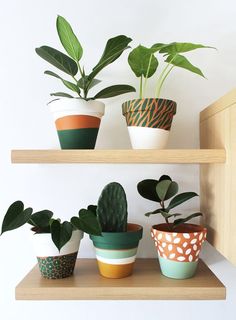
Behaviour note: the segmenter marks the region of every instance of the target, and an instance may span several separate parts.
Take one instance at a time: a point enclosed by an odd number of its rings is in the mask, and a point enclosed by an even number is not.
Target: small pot
[[[73,273],[76,261],[81,239],[83,238],[83,231],[77,230],[72,232],[72,236],[68,243],[64,246],[62,248],[59,252],[52,240],[50,233],[37,233],[33,234],[33,243],[38,262],[39,267],[41,274],[44,278],[51,279],[59,279],[71,276]]]
[[[206,238],[207,230],[203,227],[199,225],[191,224],[183,224],[176,228],[174,232],[170,232],[167,224],[163,223],[164,224],[153,225],[151,232],[152,237],[155,242],[156,249],[157,249],[160,266],[162,274],[170,278],[180,279],[184,279],[193,277],[196,272],[197,267],[198,263],[199,255],[202,245]]]
[[[52,101],[49,105],[50,111],[52,112],[56,127],[61,147],[61,149],[94,149],[95,147],[98,132],[100,126],[101,118],[104,114],[105,107],[104,103],[99,101],[93,100],[86,101],[82,99],[72,98],[62,98]]]
[[[146,99],[138,99],[127,101],[122,104],[122,111],[124,116],[125,116],[131,142],[133,149],[162,149],[166,147],[168,140],[169,132],[171,128],[173,117],[176,113],[176,102],[170,100],[164,99],[148,98]]]
[[[97,261],[99,270],[101,275],[108,278],[123,278],[131,275],[133,271],[133,268],[136,257],[139,241],[142,237],[143,229],[141,225],[129,223],[127,232],[103,232],[101,236],[94,236],[90,235],[90,238],[93,242],[95,248]]]

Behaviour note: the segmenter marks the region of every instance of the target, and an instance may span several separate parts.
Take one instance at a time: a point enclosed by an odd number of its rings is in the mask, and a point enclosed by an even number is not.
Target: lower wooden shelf
[[[156,259],[137,259],[133,275],[129,277],[121,279],[108,279],[99,275],[95,259],[78,259],[73,277],[57,280],[49,280],[42,278],[36,265],[22,281],[16,286],[16,299],[19,300],[223,300],[226,296],[226,289],[224,286],[206,265],[203,261],[199,262],[198,270],[196,276],[190,279],[182,280],[177,280],[166,278],[160,274],[159,266]]]

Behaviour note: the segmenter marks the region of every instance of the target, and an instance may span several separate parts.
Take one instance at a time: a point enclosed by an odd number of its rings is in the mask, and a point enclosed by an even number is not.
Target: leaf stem
[[[148,65],[147,71],[145,76],[144,85],[143,95],[145,95],[146,90],[147,82],[148,77],[151,65],[151,61],[152,61],[153,54],[151,54]]]
[[[167,77],[173,69],[175,67],[173,66],[172,66],[165,75],[162,79],[158,87],[158,89],[156,94],[156,98],[159,98],[160,97],[160,93],[165,80],[166,80]]]
[[[140,83],[140,93],[139,96],[141,100],[143,97],[143,77],[141,74]]]

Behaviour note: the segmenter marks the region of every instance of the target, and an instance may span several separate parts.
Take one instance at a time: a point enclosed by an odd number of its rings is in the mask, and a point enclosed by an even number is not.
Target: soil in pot
[[[122,105],[122,111],[124,116],[125,116],[130,138],[133,149],[162,149],[166,147],[168,141],[169,131],[170,131],[173,118],[176,112],[176,102],[166,99],[146,98],[148,99],[138,99],[127,101]]]
[[[178,279],[184,279],[188,278],[193,277],[196,272],[199,258],[199,255],[202,245],[206,238],[207,230],[203,227],[199,225],[191,224],[186,223],[176,228],[174,232],[170,232],[167,224],[159,224],[152,227],[151,233],[152,237],[155,242],[155,246],[157,250],[160,266],[162,274],[168,277]]]
[[[95,248],[98,266],[101,275],[108,278],[123,278],[131,275],[132,274],[137,252],[139,241],[142,238],[143,230],[142,226],[135,224],[129,223],[127,232],[103,232],[101,236],[90,236]]]

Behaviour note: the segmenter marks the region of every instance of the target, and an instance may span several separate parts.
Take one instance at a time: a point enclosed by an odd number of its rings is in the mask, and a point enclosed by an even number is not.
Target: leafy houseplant
[[[194,197],[199,196],[194,192],[186,192],[177,194],[178,192],[178,184],[169,177],[170,176],[162,175],[159,180],[150,179],[144,180],[138,183],[137,188],[140,195],[145,198],[159,203],[159,208],[144,215],[149,216],[155,214],[159,214],[165,219],[165,223],[163,223],[152,226],[151,236],[154,240],[157,251],[161,269],[163,275],[171,278],[182,279],[191,277],[195,274],[199,257],[199,254],[207,233],[206,228],[199,225],[186,223],[191,219],[202,215],[202,213],[197,212],[183,218],[180,213],[172,213],[169,211]],[[170,200],[167,206],[165,203],[166,200]],[[172,222],[169,221],[174,218]]]
[[[61,223],[60,219],[53,219],[53,212],[46,210],[33,213],[33,208],[24,208],[24,204],[20,201],[15,201],[8,209],[3,220],[1,234],[18,228],[27,223],[31,226],[31,230],[34,232],[33,237],[33,242],[41,273],[43,277],[51,279],[57,279],[67,277],[73,273],[78,252],[81,239],[83,238],[83,232],[97,235],[101,235],[101,230],[100,225],[95,215],[91,212],[84,212],[84,210],[80,210],[79,215],[71,218],[71,221],[65,221]]]
[[[90,95],[90,90],[102,81],[95,77],[107,66],[119,58],[125,49],[129,48],[128,44],[133,40],[123,35],[117,36],[108,40],[101,58],[89,74],[81,64],[81,59],[83,55],[83,49],[79,41],[68,22],[62,17],[58,15],[56,24],[59,39],[67,54],[65,54],[49,46],[43,46],[36,49],[36,53],[42,58],[61,71],[70,76],[71,80],[68,80],[54,72],[49,70],[45,71],[45,74],[57,78],[73,93],[61,92],[52,93],[51,95],[57,97],[49,105],[54,117],[61,146],[62,149],[87,149],[94,148],[101,119],[104,113],[104,109],[105,105],[96,99],[104,99],[130,92],[135,91],[133,87],[123,84],[113,85],[101,90],[94,95]]]
[[[134,264],[138,247],[139,241],[142,237],[143,228],[139,225],[131,223],[127,223],[128,214],[127,209],[127,201],[125,192],[122,186],[116,182],[112,182],[105,186],[99,198],[97,206],[89,206],[88,209],[92,210],[97,217],[102,229],[102,236],[90,235],[90,237],[94,244],[99,270],[102,276],[110,278],[121,278],[126,277],[132,274]]]
[[[202,71],[191,63],[183,54],[201,48],[212,48],[199,44],[174,42],[169,44],[157,43],[148,48],[140,45],[131,51],[128,58],[128,62],[135,75],[140,79],[139,94],[139,99],[127,101],[122,105],[123,114],[126,118],[128,128],[131,141],[133,148],[152,149],[160,149],[165,148],[168,138],[169,132],[171,128],[172,120],[176,112],[176,102],[166,99],[160,97],[163,85],[169,75],[175,67],[179,67],[204,77]],[[159,57],[164,58],[165,66],[157,79],[155,94],[153,98],[146,98],[145,96],[147,87],[148,79],[156,73],[159,63]],[[158,60],[156,56],[158,54]]]

